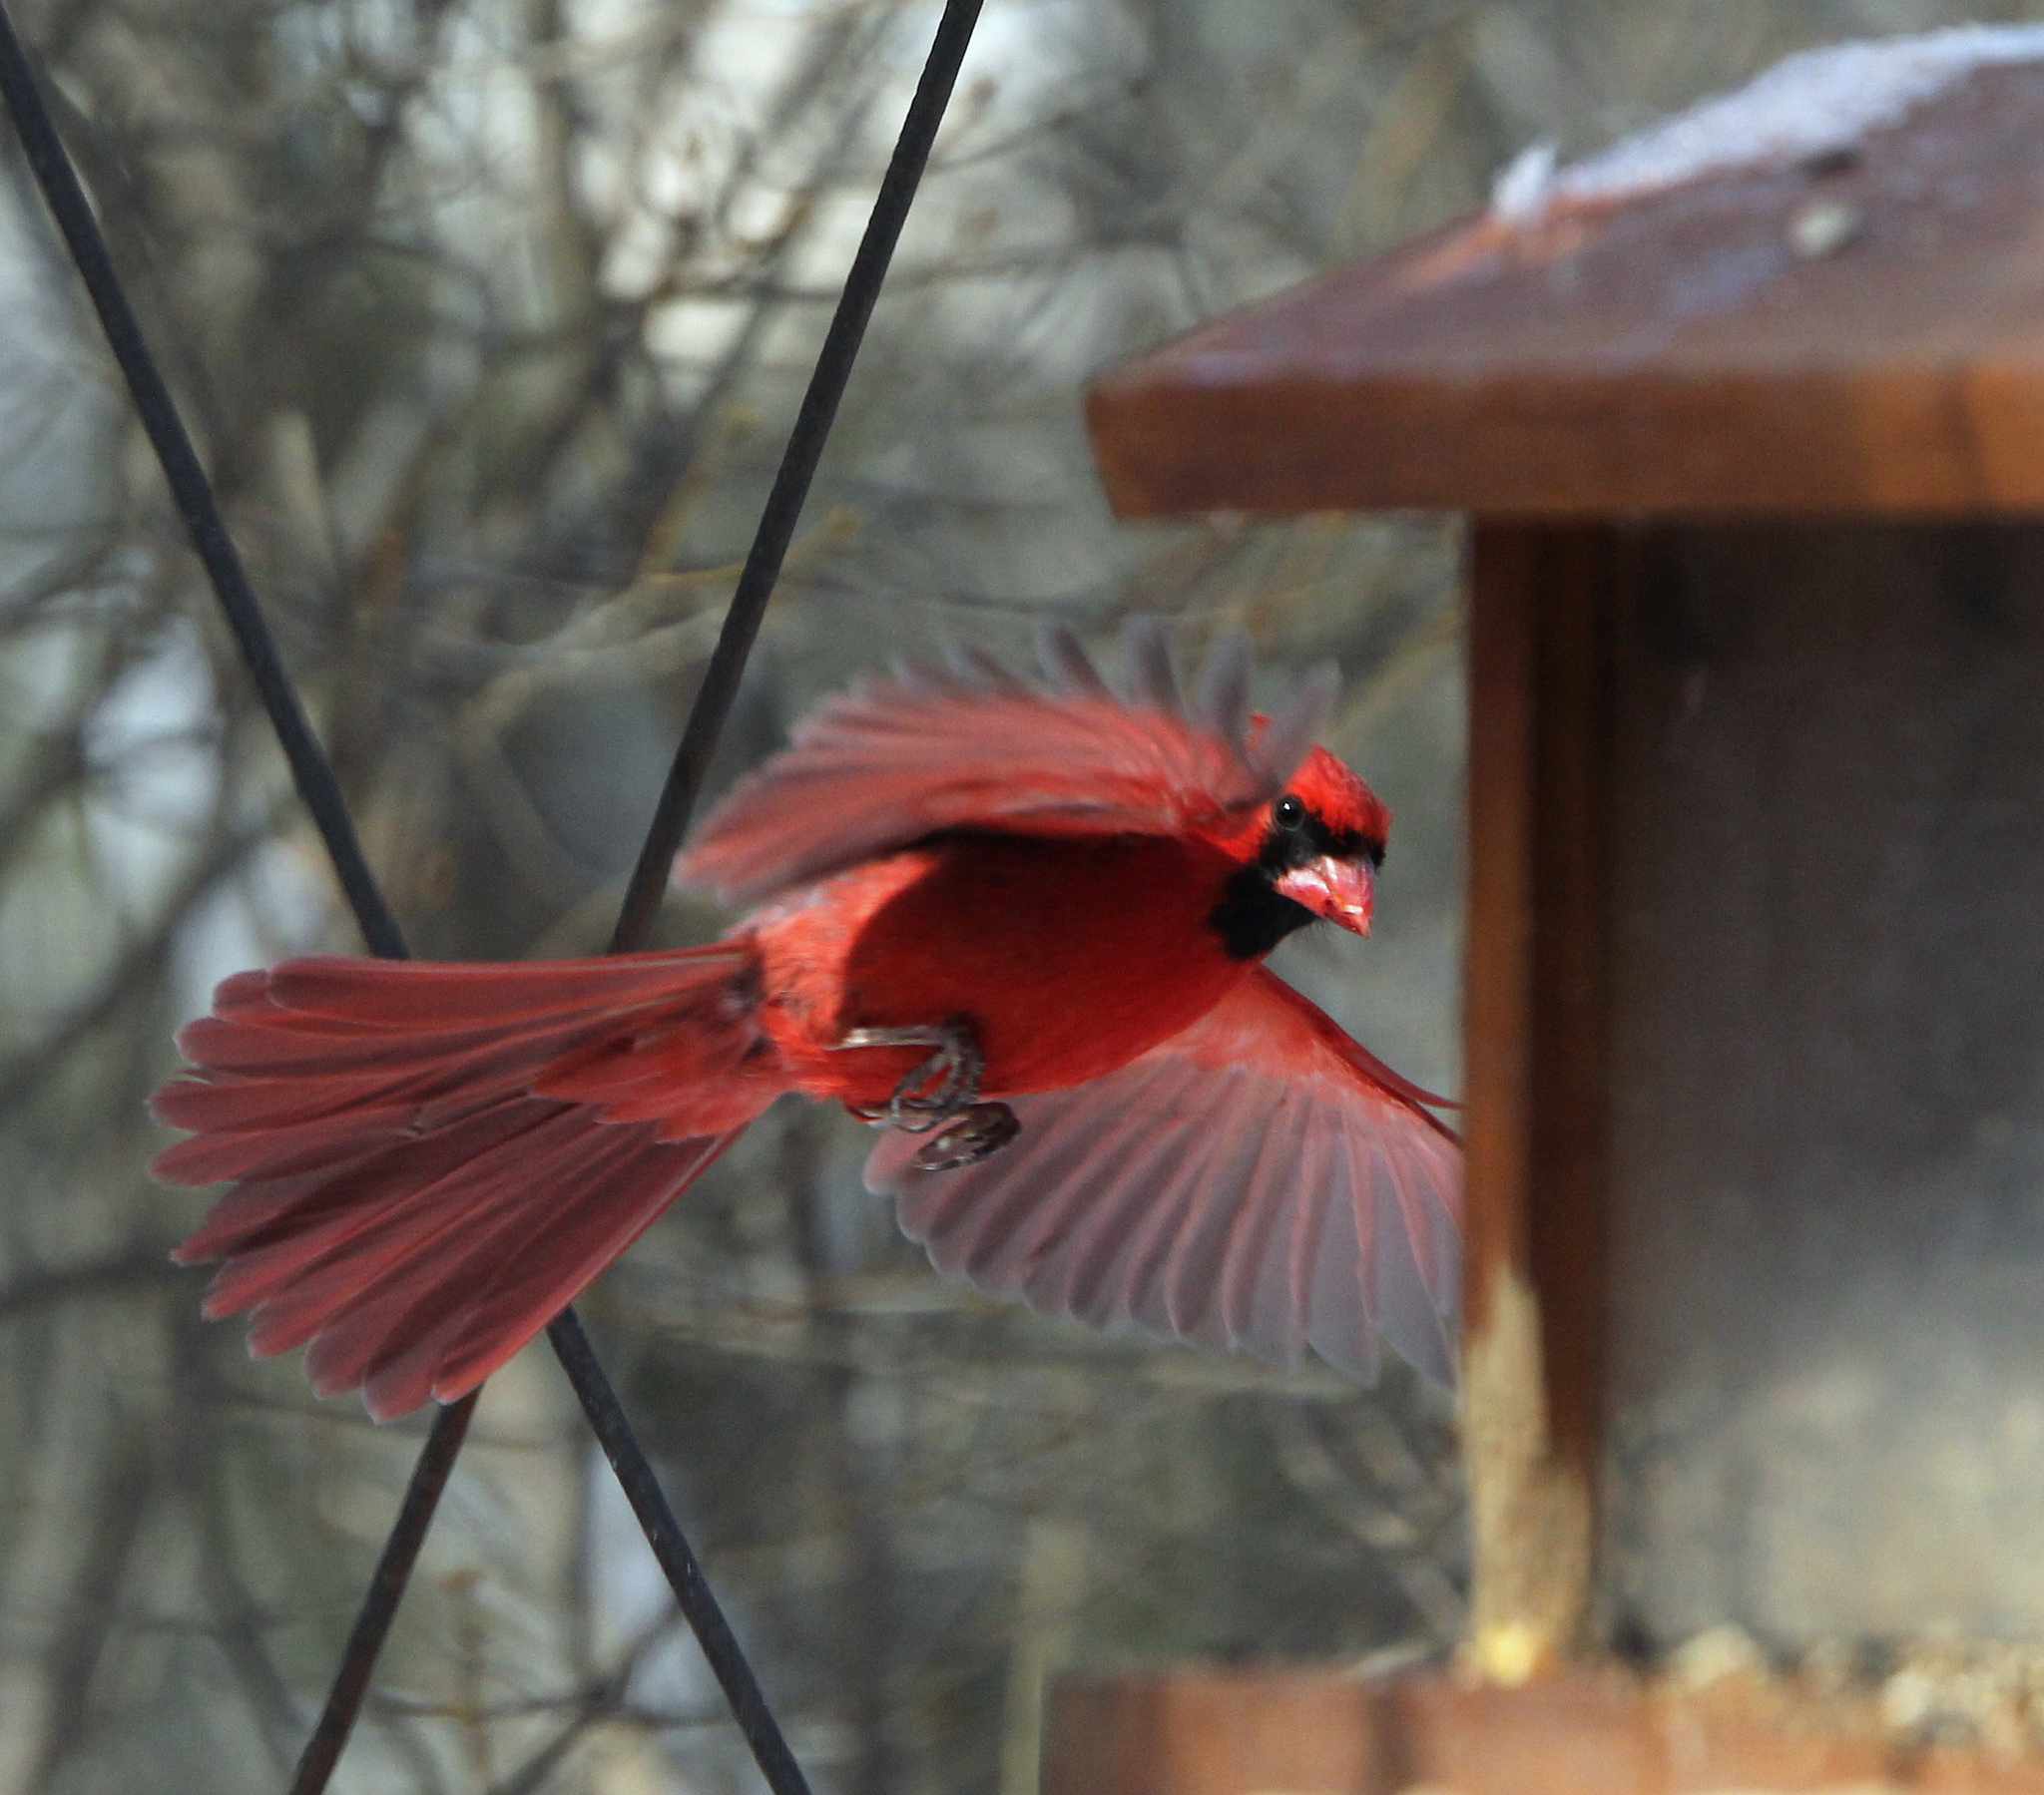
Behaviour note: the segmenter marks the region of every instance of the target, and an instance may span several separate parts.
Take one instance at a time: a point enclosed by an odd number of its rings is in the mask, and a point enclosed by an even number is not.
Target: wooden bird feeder
[[[2044,32],[2004,29],[1798,58],[1750,92],[1560,175],[1520,174],[1504,207],[1209,326],[1098,381],[1089,417],[1109,497],[1126,518],[1433,508],[1469,514],[1468,1223],[1462,1407],[1475,1545],[1474,1633],[1457,1671],[1382,1685],[1305,1673],[1067,1680],[1046,1715],[1046,1788],[1056,1795],[1368,1795],[1425,1784],[1470,1791],[2044,1787]],[[1694,1675],[1697,1637],[1755,1641],[1745,1675]]]

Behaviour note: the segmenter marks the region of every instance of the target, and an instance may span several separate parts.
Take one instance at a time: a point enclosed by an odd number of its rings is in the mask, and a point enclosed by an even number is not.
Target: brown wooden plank
[[[1088,400],[1096,451],[1112,505],[1124,516],[1409,507],[1552,517],[1660,514],[1864,512],[1927,515],[2037,510],[2044,498],[2044,67],[1985,70],[1896,125],[1870,134],[1857,161],[1734,171],[1621,204],[1565,211],[1530,228],[1479,218],[1217,322],[1099,379]],[[1836,223],[1827,248],[1812,254],[1807,220],[1820,207]]]
[[[1493,1674],[1523,1676],[1578,1640],[1590,1605],[1602,1393],[1607,1023],[1603,978],[1603,832],[1609,785],[1606,639],[1628,564],[1625,540],[1611,529],[1479,526],[1474,534],[1470,634],[1470,870],[1465,1046],[1468,1117],[1468,1267],[1465,1306],[1463,1434],[1475,1541],[1474,1649]]]
[[[1314,1673],[1198,1672],[1061,1681],[1046,1710],[1043,1795],[1406,1795],[1423,1788],[1473,1795],[1695,1795],[1737,1788],[1746,1795],[1798,1792],[1938,1791],[1943,1795],[2044,1795],[2044,1762],[1952,1748],[1926,1751],[1888,1735],[1863,1699],[1814,1710],[1780,1691],[1739,1687],[1697,1692],[1648,1687],[1619,1672],[1585,1672],[1515,1691],[1430,1675],[1375,1683]]]

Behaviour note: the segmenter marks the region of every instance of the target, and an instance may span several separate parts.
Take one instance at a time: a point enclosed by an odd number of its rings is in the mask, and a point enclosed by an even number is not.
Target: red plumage
[[[1246,650],[1218,652],[1192,704],[1181,698],[1159,634],[1132,630],[1129,694],[1113,694],[1067,636],[1046,641],[1047,683],[1026,683],[982,659],[866,684],[824,706],[708,818],[677,864],[681,879],[764,903],[722,942],[698,949],[542,964],[462,965],[311,958],[230,978],[179,1043],[195,1072],[157,1094],[158,1117],[192,1132],[155,1165],[172,1183],[233,1183],[177,1257],[222,1260],[207,1313],[249,1312],[255,1352],[309,1345],[308,1371],[321,1393],[359,1387],[378,1418],[471,1391],[615,1258],[778,1096],[793,1093],[881,1116],[903,1094],[932,1101],[894,1120],[943,1125],[972,1098],[1006,1105],[1020,1132],[976,1162],[928,1170],[927,1133],[886,1128],[867,1171],[940,1266],[1048,1309],[1291,1359],[1308,1350],[1367,1376],[1378,1333],[1435,1376],[1450,1376],[1459,1204],[1459,1151],[1428,1103],[1258,963],[1279,936],[1317,916],[1366,934],[1389,814],[1359,778],[1309,741],[1327,681],[1275,720],[1248,716]],[[976,1090],[940,1095],[918,1070],[931,1046],[892,1038],[945,1028],[946,1067],[976,1070]]]

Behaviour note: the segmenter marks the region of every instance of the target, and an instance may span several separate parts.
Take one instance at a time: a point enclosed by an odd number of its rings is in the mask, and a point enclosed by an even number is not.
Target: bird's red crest
[[[1354,836],[1380,851],[1388,836],[1392,814],[1365,781],[1323,747],[1314,746],[1285,785],[1336,836]]]

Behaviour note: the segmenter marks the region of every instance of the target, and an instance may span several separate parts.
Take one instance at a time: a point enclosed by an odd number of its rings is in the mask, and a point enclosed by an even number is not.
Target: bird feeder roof
[[[1099,378],[1089,396],[1089,419],[1109,499],[1121,516],[1418,508],[1529,516],[1874,514],[1957,517],[2044,508],[2044,28],[1969,28],[1794,57],[1743,93],[1710,103],[1570,169],[1534,156],[1505,174],[1491,209],[1389,254],[1347,267],[1214,323]]]

